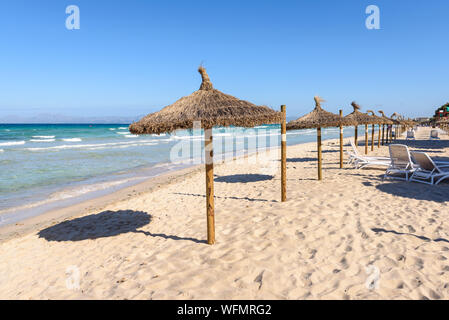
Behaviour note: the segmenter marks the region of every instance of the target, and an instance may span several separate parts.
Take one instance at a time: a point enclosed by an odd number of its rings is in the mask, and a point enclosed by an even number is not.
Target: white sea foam
[[[24,141],[17,141],[13,142],[10,142],[0,143],[0,146],[8,146],[23,145],[27,142]]]
[[[80,142],[83,140],[80,138],[68,138],[66,139],[62,139],[62,141],[69,142]]]
[[[129,132],[117,132],[117,134],[125,135],[129,135]]]
[[[65,200],[75,197],[82,196],[91,192],[99,191],[118,186],[133,181],[140,179],[142,179],[138,177],[134,177],[136,178],[131,178],[113,181],[107,182],[103,182],[87,185],[76,187],[68,188],[62,191],[59,191],[52,194],[46,199],[29,204],[13,208],[14,211],[32,208],[58,201]],[[0,214],[12,211],[10,208],[5,210],[0,210]]]
[[[2,149],[0,149],[0,153],[4,152],[4,150]]]
[[[195,136],[172,136],[172,139],[181,140],[189,140],[187,139],[196,140],[203,139],[203,136],[202,135],[199,135]]]
[[[32,138],[41,139],[53,139],[56,137],[54,136],[32,136]]]
[[[132,135],[125,135],[126,138],[135,138],[140,137],[138,135],[134,135],[130,134]]]
[[[99,147],[93,147],[85,149],[87,150],[97,150],[114,149],[120,149],[132,147],[143,146],[150,146],[159,144],[157,143],[132,143],[134,144],[120,145],[113,146]]]
[[[31,139],[28,141],[33,142],[53,142],[56,140],[54,139]]]
[[[114,131],[117,129],[115,128],[109,128],[109,130]]]
[[[122,130],[128,130],[128,127],[120,127],[117,129]]]
[[[233,134],[231,133],[220,133],[212,135],[215,137],[222,136],[224,137],[229,136],[233,136]]]
[[[125,142],[110,143],[90,144],[78,144],[62,145],[49,147],[33,148],[28,148],[25,150],[32,151],[44,151],[53,150],[76,149],[88,149],[93,150],[90,148],[95,148],[104,147],[104,149],[116,147],[122,147],[120,146],[126,147],[131,146],[137,142],[134,141],[129,141]],[[153,140],[141,140],[143,141],[139,141],[139,143],[143,144],[152,145],[159,144]]]

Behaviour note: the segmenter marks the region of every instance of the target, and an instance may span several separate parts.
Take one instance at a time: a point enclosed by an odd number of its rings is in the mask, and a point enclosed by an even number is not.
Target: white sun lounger
[[[389,145],[390,159],[391,160],[390,165],[386,171],[384,178],[388,178],[408,181],[410,176],[419,165],[414,164],[411,158],[410,151],[406,145],[397,144],[393,144]],[[405,177],[401,176],[404,175]],[[397,175],[400,174],[400,176]]]
[[[449,178],[449,162],[435,162],[427,153],[423,152],[411,152],[412,156],[419,166],[413,173],[409,181],[413,181],[430,184],[437,184],[443,180]]]
[[[439,139],[438,132],[438,130],[431,130],[430,140],[431,139]]]
[[[373,166],[377,165],[384,166],[389,166],[390,164],[390,158],[386,157],[372,157],[360,155],[352,139],[350,142],[352,148],[352,152],[348,152],[348,164],[353,164],[356,169],[360,169],[369,166]]]
[[[411,130],[407,131],[406,141],[407,140],[415,140],[415,132],[412,130]]]

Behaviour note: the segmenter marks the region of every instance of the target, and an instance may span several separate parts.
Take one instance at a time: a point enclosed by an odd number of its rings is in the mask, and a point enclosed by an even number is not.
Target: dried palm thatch
[[[393,124],[393,121],[385,115],[385,113],[381,110],[377,111],[382,115],[382,124]]]
[[[395,112],[389,117],[392,118],[398,118],[401,116],[397,113]]]
[[[132,134],[157,134],[174,131],[178,129],[186,129],[193,128],[193,121],[201,121],[201,127],[205,129],[209,129],[215,126],[227,126],[252,127],[264,124],[280,123],[282,114],[271,109],[265,106],[257,106],[251,103],[223,93],[218,90],[214,89],[205,68],[199,67],[198,71],[202,77],[202,83],[199,90],[188,96],[182,98],[158,112],[153,113],[146,116],[139,121],[132,124],[129,129]]]
[[[394,112],[390,117],[389,119],[393,122],[393,124],[397,125],[401,124],[401,120],[399,119],[400,115],[398,113]]]
[[[385,123],[382,121],[384,121],[382,117],[376,116],[374,111],[372,110],[368,110],[366,111],[369,115],[370,112],[370,116],[374,118],[377,121],[373,124],[380,124]]]
[[[367,114],[363,113],[359,111],[361,109],[359,105],[354,101],[351,104],[354,110],[353,112],[348,115],[344,117],[347,121],[355,123],[355,125],[362,125],[375,124],[379,123],[377,119]]]
[[[298,120],[290,121],[287,125],[287,130],[291,130],[308,129],[330,127],[346,126],[353,125],[353,122],[346,120],[338,115],[324,110],[321,106],[321,102],[325,101],[321,98],[317,96],[314,97],[315,103],[315,109],[308,114],[297,119]]]

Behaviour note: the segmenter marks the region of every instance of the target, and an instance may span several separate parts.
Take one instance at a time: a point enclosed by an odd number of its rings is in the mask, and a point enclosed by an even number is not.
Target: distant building
[[[446,103],[446,104],[440,107],[435,111],[435,115],[434,115],[436,119],[441,118],[449,118],[449,103]]]

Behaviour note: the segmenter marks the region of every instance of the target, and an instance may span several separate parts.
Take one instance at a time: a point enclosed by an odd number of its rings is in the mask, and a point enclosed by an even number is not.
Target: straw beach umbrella
[[[383,121],[381,117],[376,116],[374,111],[372,110],[367,110],[367,113],[371,113],[371,117],[372,117],[375,119],[376,123],[373,123],[372,126],[372,138],[371,151],[374,151],[374,144],[375,128],[375,124],[379,125],[378,126],[378,148],[380,148],[381,134],[381,127],[382,121]]]
[[[317,138],[318,160],[318,180],[322,180],[322,155],[321,132],[321,128],[330,127],[338,127],[342,125],[352,125],[352,123],[345,120],[340,116],[322,109],[321,104],[324,100],[317,96],[314,97],[315,103],[315,109],[311,112],[306,115],[299,118],[297,120],[291,121],[287,124],[287,130],[313,129],[317,128]]]
[[[198,70],[202,78],[202,82],[199,89],[190,95],[182,98],[170,105],[157,112],[150,114],[138,121],[130,125],[129,130],[134,134],[158,134],[172,132],[178,129],[190,129],[196,121],[200,122],[204,132],[205,140],[204,147],[206,167],[206,194],[207,216],[207,239],[208,244],[215,244],[214,215],[213,161],[213,143],[212,128],[215,126],[227,126],[252,127],[264,124],[280,123],[285,120],[285,113],[277,112],[265,106],[257,106],[249,102],[241,100],[229,95],[222,93],[214,88],[205,69],[201,66]]]
[[[346,120],[355,124],[355,145],[358,146],[357,139],[358,130],[357,127],[359,125],[365,125],[365,154],[369,153],[368,152],[368,125],[376,123],[376,119],[367,114],[363,113],[359,111],[361,109],[359,105],[354,101],[351,104],[354,110],[353,112],[345,117]]]

